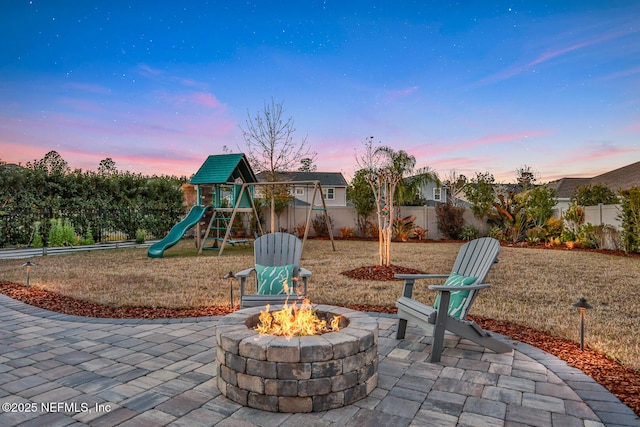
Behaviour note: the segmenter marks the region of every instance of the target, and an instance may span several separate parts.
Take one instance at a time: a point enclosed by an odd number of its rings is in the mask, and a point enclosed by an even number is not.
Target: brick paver
[[[426,363],[431,341],[428,333],[409,325],[406,340],[395,340],[396,319],[392,315],[370,314],[378,320],[378,385],[366,398],[339,409],[307,414],[274,413],[240,406],[224,397],[217,388],[215,336],[220,317],[150,320],[97,319],[63,315],[34,308],[0,295],[0,404],[0,426],[48,425],[133,426],[322,426],[453,426],[457,425],[482,426],[528,425],[535,426],[640,426],[638,417],[609,392],[577,369],[569,367],[562,361],[529,345],[519,343],[511,354],[496,354],[448,335],[441,364]]]

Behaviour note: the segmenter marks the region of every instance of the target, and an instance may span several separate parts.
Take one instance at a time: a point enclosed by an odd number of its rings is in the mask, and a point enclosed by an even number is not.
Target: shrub
[[[427,238],[428,229],[424,228],[420,226],[415,226],[413,230],[412,231],[412,235],[410,236],[419,240],[423,240]]]
[[[91,245],[95,244],[95,241],[93,237],[92,232],[90,225],[87,225],[84,237],[80,242],[81,245]]]
[[[380,237],[379,236],[379,227],[377,223],[373,221],[367,221],[365,225],[365,235],[369,237],[376,238]]]
[[[504,240],[504,235],[503,231],[500,227],[494,226],[489,229],[486,236],[494,238],[501,241]]]
[[[625,252],[636,252],[640,251],[640,186],[622,192],[621,213],[618,218],[622,221],[622,230],[621,241],[622,247]]]
[[[304,236],[305,231],[306,227],[306,222],[305,222],[297,224],[294,228],[294,233],[298,236],[296,237],[300,237]]]
[[[539,243],[544,240],[546,236],[546,232],[543,226],[538,225],[531,228],[526,231],[526,240],[529,245],[535,245]]]
[[[63,227],[61,219],[51,219],[50,221],[51,225],[49,230],[48,241],[48,246],[53,247],[59,246],[63,246],[64,239],[63,236],[63,230],[62,232]]]
[[[138,244],[142,244],[145,242],[146,236],[146,231],[140,228],[136,230],[135,235],[135,242]]]
[[[585,214],[584,210],[581,206],[574,202],[567,210],[565,213],[564,218],[568,228],[575,234],[578,230],[579,226],[583,224],[585,219]]]
[[[36,248],[40,248],[44,245],[41,234],[40,233],[40,228],[41,224],[38,220],[34,225],[34,234],[31,246]]]
[[[462,228],[464,224],[463,214],[464,212],[464,207],[457,206],[450,202],[437,204],[436,209],[437,223],[438,229],[444,236],[450,239],[459,239],[461,234]]]
[[[62,231],[63,241],[63,246],[75,246],[78,242],[78,238],[75,232],[75,229],[68,218],[63,221]]]
[[[405,217],[394,220],[393,229],[393,235],[398,239],[402,241],[407,241],[409,238],[414,228],[415,228],[414,221],[417,218],[414,216],[407,216]]]
[[[561,235],[564,227],[564,223],[562,219],[551,217],[546,222],[544,226],[545,234],[544,238],[548,241],[554,238],[559,238]]]
[[[467,225],[462,228],[460,235],[460,238],[464,240],[473,240],[478,238],[479,236],[479,230],[475,227],[472,225]]]
[[[312,222],[312,226],[316,235],[321,237],[325,237],[329,236],[329,230],[328,225],[325,218],[325,215],[316,215]],[[333,221],[332,216],[328,215],[330,224],[333,230]]]
[[[589,184],[581,186],[576,189],[574,194],[571,198],[571,201],[583,206],[592,206],[600,204],[618,204],[618,198],[615,193],[615,192],[605,185],[600,183],[595,184]]]
[[[354,227],[341,227],[339,230],[340,233],[340,237],[344,239],[345,238],[351,238],[355,236],[355,231]]]

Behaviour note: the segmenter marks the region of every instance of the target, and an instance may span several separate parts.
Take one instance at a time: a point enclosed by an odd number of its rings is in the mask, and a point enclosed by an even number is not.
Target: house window
[[[305,192],[304,188],[295,188],[295,195],[297,196],[301,196],[305,194]]]
[[[323,191],[323,196],[325,200],[334,200],[335,198],[335,189],[333,188],[324,188]]]
[[[437,201],[441,201],[442,199],[441,195],[442,197],[441,187],[437,187],[433,189],[433,200]]]

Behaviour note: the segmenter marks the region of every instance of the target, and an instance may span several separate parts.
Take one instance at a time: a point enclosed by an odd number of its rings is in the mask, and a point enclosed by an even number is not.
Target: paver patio
[[[102,426],[344,426],[495,426],[512,425],[555,426],[640,426],[638,417],[603,387],[580,371],[551,355],[520,342],[512,354],[497,354],[448,335],[441,364],[426,363],[430,345],[424,332],[410,325],[406,340],[395,340],[397,319],[392,315],[371,313],[379,323],[379,350],[378,385],[369,396],[349,406],[319,413],[297,414],[274,413],[243,407],[223,397],[215,385],[215,333],[220,317],[151,320],[133,319],[99,319],[65,315],[34,308],[0,294],[0,426],[54,426],[79,425]]]

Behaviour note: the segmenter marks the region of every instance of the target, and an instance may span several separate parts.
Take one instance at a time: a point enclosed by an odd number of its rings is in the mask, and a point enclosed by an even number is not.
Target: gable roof
[[[547,187],[555,189],[556,193],[556,198],[561,199],[570,199],[574,194],[577,188],[581,186],[589,184],[592,178],[561,178],[561,179],[547,183]]]
[[[607,185],[612,190],[617,192],[619,190],[626,190],[640,185],[640,161],[614,170],[613,170],[597,176],[591,179],[591,183],[593,184],[597,183]]]
[[[239,178],[244,182],[248,183],[257,182],[256,176],[250,166],[246,157],[243,153],[238,153],[234,154],[210,155],[196,173],[190,180],[190,184],[196,185],[203,184],[230,184]]]
[[[341,187],[347,187],[347,182],[341,172],[306,172],[294,171],[292,172],[278,173],[278,181],[319,181],[322,186]],[[262,172],[257,175],[257,176],[260,181],[266,181],[266,173]]]
[[[548,183],[547,186],[556,190],[556,197],[559,199],[570,199],[574,194],[578,187],[590,184],[601,184],[605,185],[615,192],[622,190],[626,190],[640,185],[640,161],[632,164],[613,170],[591,178],[563,178]]]

